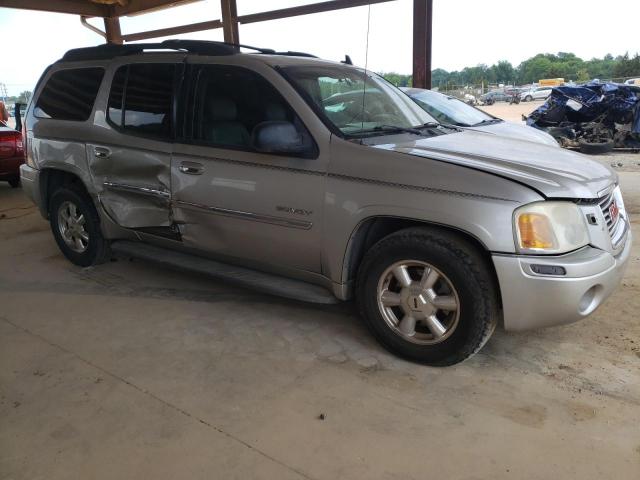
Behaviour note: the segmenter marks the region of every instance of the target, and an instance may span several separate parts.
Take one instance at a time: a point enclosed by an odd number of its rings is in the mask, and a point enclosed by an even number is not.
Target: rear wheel
[[[84,267],[105,262],[109,257],[109,246],[102,234],[100,227],[98,214],[89,196],[79,188],[71,186],[54,191],[49,203],[49,216],[51,228],[55,239],[61,251],[72,263]]]
[[[381,344],[390,351],[408,359],[431,365],[441,366],[455,364],[474,354],[486,343],[496,326],[498,317],[498,305],[497,292],[485,261],[472,245],[458,236],[442,230],[414,228],[395,233],[378,242],[365,256],[358,275],[357,298],[360,310],[369,328]]]
[[[9,179],[8,182],[12,189],[13,188],[19,188],[21,184],[19,176],[16,176]]]
[[[523,99],[528,102],[533,100],[533,97],[530,95],[528,95]]]

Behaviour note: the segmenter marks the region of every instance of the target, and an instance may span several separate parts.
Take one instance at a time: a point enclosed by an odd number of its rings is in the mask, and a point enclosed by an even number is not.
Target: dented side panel
[[[144,150],[133,147],[88,143],[86,147],[88,161],[94,184],[99,193],[99,200],[103,208],[119,225],[129,228],[135,228],[155,226],[167,226],[171,225],[170,212],[170,168],[171,156],[170,152],[159,150]]]

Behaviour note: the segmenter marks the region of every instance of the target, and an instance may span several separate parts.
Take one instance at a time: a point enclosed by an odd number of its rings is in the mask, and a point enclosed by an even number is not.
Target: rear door
[[[175,115],[174,101],[183,69],[183,56],[171,55],[171,61],[165,57],[145,58],[145,62],[116,65],[113,70],[113,75],[106,101],[107,107],[102,116],[96,119],[96,125],[106,127],[98,130],[95,141],[87,143],[87,156],[96,189],[100,192],[99,199],[104,209],[119,225],[129,228],[143,229],[161,227],[169,228],[172,224],[170,204],[171,194],[171,155],[174,135]]]

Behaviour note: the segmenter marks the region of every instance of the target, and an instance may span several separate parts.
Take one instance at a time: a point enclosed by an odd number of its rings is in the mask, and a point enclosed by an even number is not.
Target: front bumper
[[[618,286],[623,276],[630,255],[632,238],[629,230],[623,250],[616,256],[599,249],[589,247],[561,256],[538,256],[492,255],[501,291],[505,330],[518,331],[574,322],[584,318],[595,311]],[[532,265],[564,267],[566,275],[549,275],[533,273]]]

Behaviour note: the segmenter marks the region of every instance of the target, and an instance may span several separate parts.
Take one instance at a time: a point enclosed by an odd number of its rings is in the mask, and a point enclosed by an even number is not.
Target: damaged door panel
[[[167,227],[172,225],[170,202],[171,198],[171,159],[174,131],[174,98],[182,63],[154,63],[121,64],[115,71],[105,114],[111,132],[107,143],[87,143],[87,156],[94,182],[99,192],[99,199],[106,212],[121,226],[131,228]]]
[[[163,152],[161,144],[157,150],[147,151],[131,147],[111,146],[87,144],[87,155],[96,186],[101,191],[99,199],[106,212],[121,226],[129,228],[137,228],[155,226],[167,226],[171,225],[170,214],[170,169],[171,153],[168,144]]]

